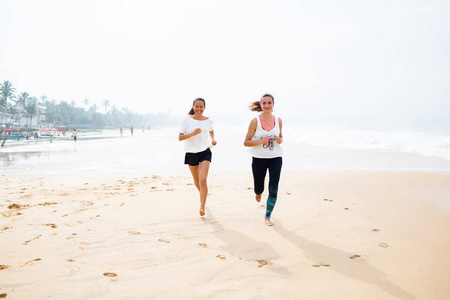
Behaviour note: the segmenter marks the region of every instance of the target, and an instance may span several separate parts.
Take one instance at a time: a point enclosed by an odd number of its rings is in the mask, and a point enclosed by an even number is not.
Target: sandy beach
[[[0,297],[10,299],[307,299],[448,299],[450,292],[450,236],[450,208],[447,202],[450,197],[450,175],[421,172],[347,171],[286,171],[282,173],[278,201],[273,214],[274,228],[266,226],[263,221],[263,202],[257,203],[253,198],[251,172],[211,171],[209,178],[209,193],[206,218],[198,215],[198,195],[187,170],[172,172],[89,172],[58,174],[1,175],[2,191],[0,206]]]

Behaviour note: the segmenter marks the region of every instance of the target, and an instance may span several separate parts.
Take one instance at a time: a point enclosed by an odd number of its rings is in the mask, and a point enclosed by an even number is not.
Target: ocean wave
[[[437,157],[450,160],[450,135],[445,135],[420,132],[396,131],[349,130],[335,129],[290,128],[285,130],[285,136],[290,138],[295,142],[318,146],[322,146],[346,149],[364,149],[390,151],[394,151],[419,154],[426,156]]]

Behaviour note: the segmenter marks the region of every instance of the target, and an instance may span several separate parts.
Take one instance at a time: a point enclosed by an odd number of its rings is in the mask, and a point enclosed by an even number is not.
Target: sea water
[[[318,123],[312,122],[296,122],[285,119],[283,127],[284,143],[283,170],[396,170],[450,172],[450,131],[440,126],[438,130],[395,126],[370,126],[352,123],[349,125],[343,122]],[[131,171],[135,170],[152,172],[185,170],[183,142],[178,141],[178,127],[144,130],[135,130],[134,137],[126,130],[122,137],[118,130],[95,135],[89,134],[79,134],[77,143],[70,138],[42,139],[35,141],[7,141],[5,146],[0,151],[0,174],[29,173],[54,173],[84,171]],[[251,157],[243,143],[248,127],[244,122],[231,125],[218,122],[215,126],[215,137],[218,145],[212,148],[213,156],[211,171],[230,170],[250,170]]]

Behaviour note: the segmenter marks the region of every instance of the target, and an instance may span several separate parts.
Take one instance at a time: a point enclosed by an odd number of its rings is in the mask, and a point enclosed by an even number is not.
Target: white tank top
[[[264,130],[261,125],[260,117],[256,117],[257,123],[257,127],[254,135],[251,140],[259,140],[266,136],[269,136],[269,141],[265,144],[256,146],[249,149],[250,154],[254,157],[259,158],[270,158],[281,157],[283,153],[283,149],[281,147],[276,141],[275,136],[279,136],[280,132],[279,119],[275,116],[275,125],[273,129],[269,131]]]

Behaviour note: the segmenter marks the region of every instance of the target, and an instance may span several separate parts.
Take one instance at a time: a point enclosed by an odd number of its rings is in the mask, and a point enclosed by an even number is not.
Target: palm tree
[[[16,104],[15,102],[15,107],[19,116],[19,120],[20,120],[20,116],[29,98],[29,94],[25,92],[22,92],[17,99]]]
[[[110,108],[110,101],[109,100],[105,100],[103,103],[103,105],[105,108],[105,115],[107,112],[109,106]]]
[[[17,116],[19,111],[18,110],[12,103],[8,103],[7,108],[7,112],[8,110],[9,115],[11,115],[11,123],[16,122]]]
[[[83,102],[88,108],[90,101],[90,100],[86,98],[86,100],[85,98]]]
[[[16,103],[16,107],[18,107],[23,108],[27,102],[29,98],[30,95],[28,93],[24,92],[18,96]]]
[[[2,84],[0,84],[0,108],[4,108],[5,113],[6,115],[7,109],[8,99],[12,99],[14,98],[15,88],[13,87],[11,82],[4,80]],[[2,117],[1,122],[3,122],[3,114]]]
[[[24,109],[25,111],[25,116],[28,118],[30,118],[30,128],[32,125],[32,120],[35,115],[36,115],[37,105],[37,99],[34,97],[33,97],[29,99],[25,105]]]

